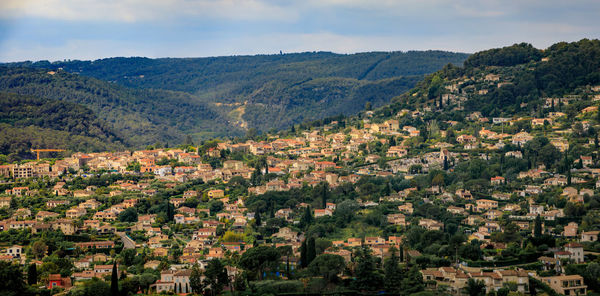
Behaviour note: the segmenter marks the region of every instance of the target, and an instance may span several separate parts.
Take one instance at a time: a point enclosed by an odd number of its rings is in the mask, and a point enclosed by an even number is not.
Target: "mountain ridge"
[[[28,62],[3,64],[0,80],[0,90],[81,102],[71,94],[76,93],[88,98],[82,102],[118,130],[124,130],[133,144],[139,146],[159,142],[181,143],[189,134],[195,142],[217,136],[240,136],[250,129],[261,131],[286,128],[294,124],[340,114],[351,115],[361,110],[367,102],[376,107],[389,103],[390,99],[411,88],[426,74],[434,71],[449,63],[461,63],[469,55],[439,51],[413,51],[409,52],[376,52],[345,55],[323,52],[274,55],[219,57],[211,58],[111,58],[92,61]],[[38,76],[32,83],[25,73],[16,79],[8,77],[26,69],[38,70],[30,75]],[[123,118],[130,118],[144,129],[131,123],[123,123]],[[171,111],[162,113],[156,109],[167,108]],[[155,137],[139,136],[153,132]],[[121,114],[112,116],[111,108]],[[195,108],[195,115],[186,117]],[[151,111],[142,106],[154,106]],[[169,113],[178,114],[172,120]],[[241,104],[245,112],[238,112]],[[47,72],[54,72],[58,74],[49,76]],[[65,81],[56,82],[58,76]],[[127,106],[118,106],[119,101]],[[56,87],[64,91],[57,93]],[[160,128],[169,127],[165,132]]]

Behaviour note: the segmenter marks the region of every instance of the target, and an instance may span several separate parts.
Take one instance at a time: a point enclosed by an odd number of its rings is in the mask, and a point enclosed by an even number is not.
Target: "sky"
[[[600,1],[595,0],[357,0],[77,0],[0,0],[0,62],[77,59],[85,60],[119,56],[172,57],[196,57],[319,51],[346,53],[374,51],[443,50],[468,53],[525,42],[542,49],[561,41],[576,41],[583,38],[596,39],[600,37]]]

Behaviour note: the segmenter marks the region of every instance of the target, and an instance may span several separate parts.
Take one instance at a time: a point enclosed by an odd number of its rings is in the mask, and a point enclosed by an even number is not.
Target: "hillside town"
[[[429,122],[424,130],[399,123],[422,118],[431,110],[402,110],[392,118],[377,123],[371,110],[353,126],[333,121],[322,127],[290,133],[286,136],[270,134],[259,141],[249,140],[242,142],[216,141],[176,148],[156,148],[134,151],[90,153],[73,153],[68,157],[1,165],[4,191],[1,198],[2,260],[23,265],[36,265],[40,272],[37,281],[53,291],[69,290],[85,280],[110,278],[114,265],[122,279],[148,274],[152,280],[138,284],[137,290],[144,293],[190,293],[191,268],[196,265],[203,271],[213,259],[221,260],[228,276],[224,290],[231,291],[245,269],[239,262],[248,250],[262,246],[289,247],[290,253],[279,257],[268,278],[292,279],[295,270],[302,268],[301,255],[310,238],[319,240],[317,253],[339,255],[349,268],[338,273],[341,278],[351,276],[356,249],[364,249],[383,261],[394,252],[400,252],[401,263],[417,266],[425,289],[439,290],[458,295],[466,293],[469,278],[482,281],[488,293],[510,287],[512,292],[529,293],[532,279],[563,295],[586,295],[589,283],[574,270],[598,267],[599,199],[598,138],[582,136],[598,125],[598,107],[594,105],[577,110],[576,124],[565,126],[566,113],[553,111],[540,118],[487,118],[475,111],[461,121]],[[357,231],[322,233],[310,228],[310,221],[331,221],[345,213],[339,211],[339,203],[359,216],[381,215],[385,224]],[[466,239],[454,246],[450,255],[432,259],[434,244],[420,250],[411,241],[409,229],[422,229],[427,233],[448,232],[465,234]],[[469,163],[468,173],[484,174],[483,168],[471,167],[491,161],[492,157],[506,166],[484,181],[447,183],[447,173],[458,171],[462,163]],[[260,197],[277,192],[291,192],[295,194],[322,191],[324,195],[306,203],[310,198],[297,197],[278,204],[269,204]],[[564,158],[568,169],[559,173],[550,163],[576,148],[577,158]],[[453,252],[461,245],[472,246],[481,257],[469,260]],[[326,198],[328,191],[360,191],[357,199]],[[546,99],[545,109],[575,101],[576,96]],[[450,91],[443,99],[461,101],[460,94],[454,91],[460,81],[447,87]],[[445,210],[445,221],[427,214],[428,207]],[[384,190],[370,189],[372,179],[384,180]],[[539,160],[522,160],[530,155],[533,142]],[[594,102],[600,98],[600,87],[593,87]],[[498,76],[487,75],[485,81],[498,82]],[[429,182],[418,181],[422,176],[430,177]]]
[[[112,281],[117,273],[121,290],[134,294],[186,293],[250,291],[258,294],[262,283],[293,282],[295,291],[317,291],[363,277],[366,271],[384,277],[377,269],[384,267],[387,283],[389,258],[398,261],[400,279],[416,290],[468,296],[477,288],[489,295],[513,295],[534,294],[536,290],[564,295],[585,295],[589,291],[600,292],[598,255],[600,251],[600,163],[598,142],[600,86],[590,86],[580,93],[557,98],[544,98],[536,116],[486,117],[480,112],[466,113],[464,117],[445,120],[435,117],[437,103],[412,110],[406,109],[382,116],[385,110],[367,110],[357,117],[331,120],[321,126],[300,128],[243,139],[210,141],[167,148],[156,145],[145,150],[90,153],[75,152],[59,157],[1,165],[0,226],[1,260],[34,270],[30,284],[44,287],[54,293],[75,290],[89,280]],[[501,88],[511,83],[511,78],[496,73],[445,82],[439,105],[452,106],[452,111],[463,111],[461,103],[492,88]],[[370,291],[368,282],[356,290]],[[362,265],[371,261],[372,270]]]

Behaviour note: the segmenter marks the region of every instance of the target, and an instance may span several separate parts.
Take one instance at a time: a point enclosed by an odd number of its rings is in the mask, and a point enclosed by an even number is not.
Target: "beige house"
[[[564,251],[568,252],[572,255],[570,255],[570,259],[577,263],[583,263],[584,261],[584,256],[583,245],[576,243],[569,243],[564,246]]]
[[[569,224],[564,227],[563,236],[568,237],[576,237],[578,232],[578,224],[575,222],[570,222]]]
[[[219,189],[213,189],[215,190],[210,190],[207,192],[207,196],[210,198],[220,198],[224,197],[224,191]]]
[[[583,278],[579,275],[559,275],[561,276],[546,277],[538,278],[543,282],[547,284],[554,290],[559,294],[568,296],[573,295],[585,295],[587,292],[587,287],[584,282]]]
[[[600,231],[589,231],[587,232],[583,232],[581,235],[581,242],[594,242],[598,241],[598,236],[599,238]]]

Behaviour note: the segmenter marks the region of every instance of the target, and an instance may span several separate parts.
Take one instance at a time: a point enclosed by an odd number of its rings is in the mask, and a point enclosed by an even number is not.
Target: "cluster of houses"
[[[202,159],[223,157],[224,151],[245,153],[265,157],[267,166],[261,171],[275,176],[264,184],[248,188],[248,195],[260,195],[270,191],[285,191],[326,182],[331,187],[356,183],[364,176],[390,176],[402,173],[407,179],[434,170],[440,170],[474,158],[489,159],[489,155],[511,143],[518,147],[523,146],[542,130],[551,133],[550,141],[560,152],[569,149],[567,134],[558,132],[565,113],[553,112],[542,118],[486,118],[479,112],[470,113],[466,119],[482,127],[474,132],[460,130],[448,142],[447,131],[439,130],[439,140],[427,142],[427,150],[416,149],[410,142],[421,135],[422,130],[408,125],[400,126],[402,116],[419,117],[430,110],[425,109],[415,111],[401,110],[394,119],[379,121],[366,117],[359,125],[336,131],[337,122],[333,122],[318,130],[305,131],[289,138],[274,136],[259,142],[249,140],[242,143],[220,142],[202,155],[195,149],[159,149],[121,152],[75,153],[65,159],[0,165],[0,177],[18,182],[27,178],[46,177],[56,180],[53,186],[47,189],[45,207],[34,212],[29,208],[19,206],[17,201],[42,195],[41,190],[16,185],[0,195],[0,208],[10,208],[11,217],[0,221],[0,231],[29,228],[34,234],[48,230],[61,231],[67,235],[88,231],[95,231],[101,239],[75,243],[74,247],[83,250],[112,249],[119,240],[115,223],[120,214],[159,192],[153,184],[160,183],[169,188],[197,179],[216,185],[204,191],[187,190],[180,196],[168,199],[175,209],[173,222],[176,226],[194,228],[189,237],[174,237],[168,225],[159,223],[157,214],[141,214],[127,227],[127,231],[143,233],[144,240],[137,239],[135,247],[147,248],[154,257],[172,257],[172,248],[181,247],[182,252],[171,269],[163,270],[160,279],[152,287],[157,292],[189,293],[189,265],[242,253],[249,248],[244,241],[224,241],[222,233],[243,235],[255,215],[245,207],[244,198],[230,198],[226,184],[235,177],[250,180],[257,169],[240,160],[224,159],[220,167],[214,167]],[[419,191],[426,190],[425,203],[442,202],[448,213],[459,216],[471,240],[477,239],[487,245],[502,246],[492,241],[492,234],[505,231],[501,219],[508,217],[523,232],[534,232],[533,222],[539,217],[542,221],[543,233],[566,237],[570,242],[551,251],[553,255],[538,258],[547,269],[562,273],[566,262],[586,263],[582,244],[598,241],[599,230],[580,229],[579,223],[571,222],[560,231],[549,222],[565,217],[564,208],[536,203],[536,197],[549,190],[560,190],[561,196],[573,204],[582,203],[600,187],[600,170],[591,154],[582,156],[574,162],[582,164],[573,177],[555,173],[542,166],[519,172],[516,180],[526,185],[516,189],[506,190],[511,181],[504,176],[493,176],[489,180],[491,191],[483,196],[462,188],[450,191],[441,184],[435,184],[428,188],[408,188],[377,200],[358,200],[361,210],[387,202],[399,204],[385,218],[388,224],[401,228],[414,224],[433,231],[445,229],[443,221],[415,216],[412,198]],[[509,282],[517,283],[518,291],[527,291],[531,272],[517,269],[499,269],[485,272],[452,267],[421,270],[425,279],[460,293],[470,277],[484,281],[488,291],[497,290]],[[75,281],[105,276],[112,268],[110,256],[94,253],[74,259],[75,272],[68,278],[53,274],[48,280],[49,287],[68,287]],[[324,252],[339,255],[350,262],[353,247],[368,246],[376,256],[387,257],[391,247],[401,245],[402,236],[381,237],[352,237],[332,242],[332,247]],[[121,173],[142,176],[139,181],[120,180],[104,188],[89,186],[83,189],[71,189],[67,184],[73,173],[85,177],[91,172]],[[561,294],[570,295],[587,293],[582,277],[559,275],[538,278]],[[295,253],[291,261],[296,263],[304,234],[289,227],[280,227],[271,237],[276,246],[290,245]],[[442,96],[443,101],[460,105],[469,89],[462,87],[459,80],[445,86],[449,93]],[[296,225],[307,204],[299,204],[293,207],[277,209],[274,216]],[[4,246],[0,259],[25,263],[28,259],[22,246]],[[224,208],[215,214],[205,207],[188,208],[188,200],[202,198],[221,201]],[[322,208],[311,209],[315,218],[334,216],[337,204],[329,202]],[[509,133],[503,129],[527,120],[534,130]],[[499,74],[488,74],[480,80],[491,86],[503,87]],[[125,197],[121,202],[108,206],[99,201],[99,197]],[[572,102],[575,98],[545,100],[552,106]],[[504,152],[503,157],[524,158],[520,149]],[[378,153],[370,150],[370,143],[378,143],[386,149]],[[598,112],[597,107],[586,107],[581,114]],[[149,268],[158,268],[157,260],[146,262]],[[407,256],[420,256],[416,250],[406,250]],[[590,122],[582,119],[582,126],[590,128]],[[350,173],[340,174],[339,169],[348,169]],[[449,126],[457,126],[458,122],[448,121]],[[235,275],[236,269],[228,267],[228,271]],[[479,94],[485,89],[475,89]]]

